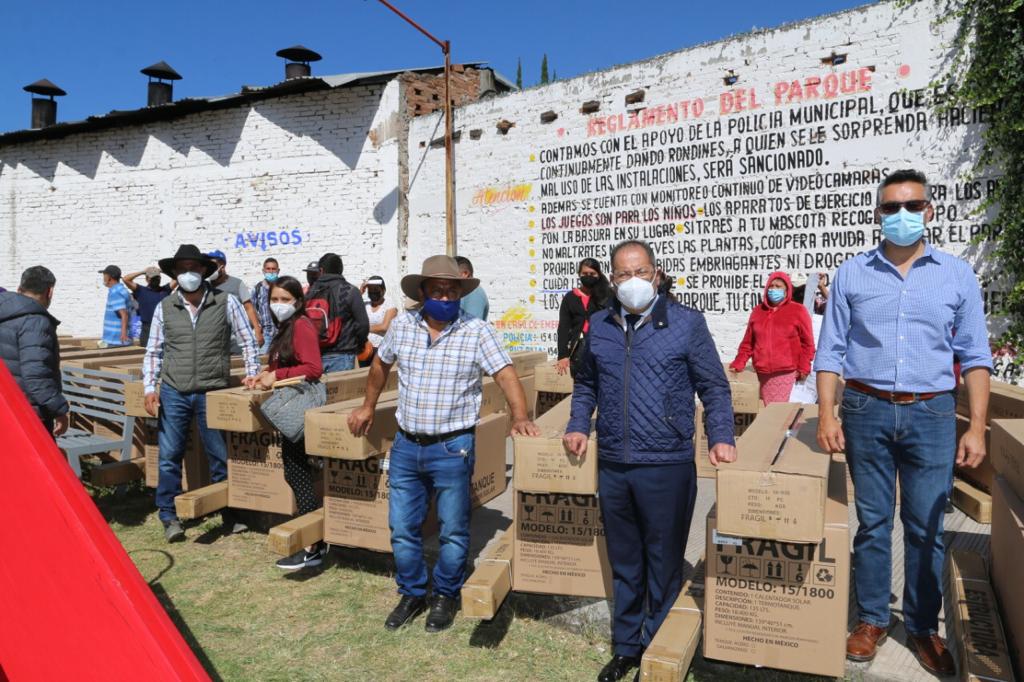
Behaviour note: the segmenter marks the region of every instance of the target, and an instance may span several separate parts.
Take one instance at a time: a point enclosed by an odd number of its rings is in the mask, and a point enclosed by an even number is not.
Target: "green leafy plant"
[[[1004,278],[1008,288],[1006,300],[1000,313],[1006,317],[1007,329],[998,342],[1017,352],[1017,364],[1024,362],[1024,49],[1024,0],[939,0],[944,4],[943,21],[958,21],[950,63],[942,79],[955,85],[948,106],[982,108],[988,112],[987,125],[982,134],[982,145],[972,171],[976,178],[989,177],[995,168],[1000,178],[993,193],[986,198],[978,210],[985,211],[994,208],[996,223],[1002,229],[994,238],[994,270]]]

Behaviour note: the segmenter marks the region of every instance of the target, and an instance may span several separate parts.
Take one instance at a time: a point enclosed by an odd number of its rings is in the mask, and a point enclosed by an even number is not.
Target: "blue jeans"
[[[343,353],[322,354],[322,365],[324,373],[337,372],[351,370],[355,368],[356,355]]]
[[[419,446],[398,433],[391,448],[389,468],[389,520],[399,594],[423,598],[427,594],[428,576],[422,548],[422,529],[435,490],[437,512],[440,523],[440,553],[433,572],[433,593],[457,598],[465,578],[470,536],[469,529],[471,506],[471,479],[475,463],[475,434],[465,434],[428,446]]]
[[[227,450],[223,432],[207,427],[205,393],[181,393],[164,382],[160,386],[160,402],[158,436],[159,454],[159,476],[156,494],[156,503],[161,521],[177,520],[174,498],[182,493],[181,479],[182,475],[182,463],[186,442],[193,419],[197,419],[201,439],[210,465],[211,481],[215,483],[227,479]]]
[[[844,392],[840,412],[846,444],[846,457],[855,489],[856,511],[859,525],[854,542],[854,579],[861,620],[877,627],[887,627],[890,621],[891,563],[891,536],[894,520],[896,475],[898,471],[901,488],[900,516],[904,532],[904,562],[905,580],[903,607],[906,631],[914,635],[925,635],[937,632],[939,610],[942,604],[943,536],[944,509],[952,470],[955,445],[955,401],[951,393],[908,405],[896,405],[848,388]]]

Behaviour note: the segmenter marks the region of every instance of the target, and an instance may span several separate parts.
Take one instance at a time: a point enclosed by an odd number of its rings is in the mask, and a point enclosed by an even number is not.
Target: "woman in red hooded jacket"
[[[751,313],[744,337],[729,370],[737,373],[742,371],[751,357],[760,383],[760,397],[764,404],[787,401],[796,381],[804,379],[810,372],[815,350],[811,319],[806,307],[792,300],[793,287],[790,278],[784,271],[770,273],[762,302]]]

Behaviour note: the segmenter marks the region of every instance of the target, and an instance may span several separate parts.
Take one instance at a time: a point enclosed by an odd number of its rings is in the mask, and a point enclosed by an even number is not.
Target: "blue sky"
[[[300,43],[323,54],[324,60],[313,65],[315,75],[441,64],[441,51],[375,0],[245,0],[185,0],[175,3],[129,2],[122,0],[50,0],[40,3],[4,0],[0,26],[0,131],[27,128],[30,116],[30,95],[20,88],[45,76],[68,92],[59,103],[58,119],[65,122],[118,109],[132,109],[145,105],[146,79],[138,70],[163,59],[185,77],[175,84],[175,98],[237,93],[241,85],[266,85],[283,79],[283,61],[274,55],[278,49]],[[725,2],[586,0],[511,0],[507,2],[457,0],[392,0],[438,37],[452,40],[454,61],[486,61],[513,81],[518,57],[522,59],[524,86],[537,83],[542,55],[547,53],[551,70],[561,79],[759,28],[764,28],[866,4],[861,0],[736,0]]]

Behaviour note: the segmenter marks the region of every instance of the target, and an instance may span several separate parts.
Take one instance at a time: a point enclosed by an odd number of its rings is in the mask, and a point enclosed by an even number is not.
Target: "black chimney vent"
[[[171,81],[183,79],[180,74],[164,61],[160,61],[141,70],[141,73],[149,77],[147,102],[147,106],[155,106],[170,103],[173,99],[173,83],[163,81]]]
[[[309,77],[311,74],[310,62],[318,61],[322,59],[321,55],[301,45],[297,45],[277,51],[276,55],[287,60],[285,71],[285,79],[289,79],[301,77]]]
[[[38,129],[54,125],[56,123],[57,103],[53,98],[67,95],[65,91],[47,79],[42,79],[23,87],[23,90],[36,95],[48,96],[49,100],[37,97],[32,97],[31,128]]]

